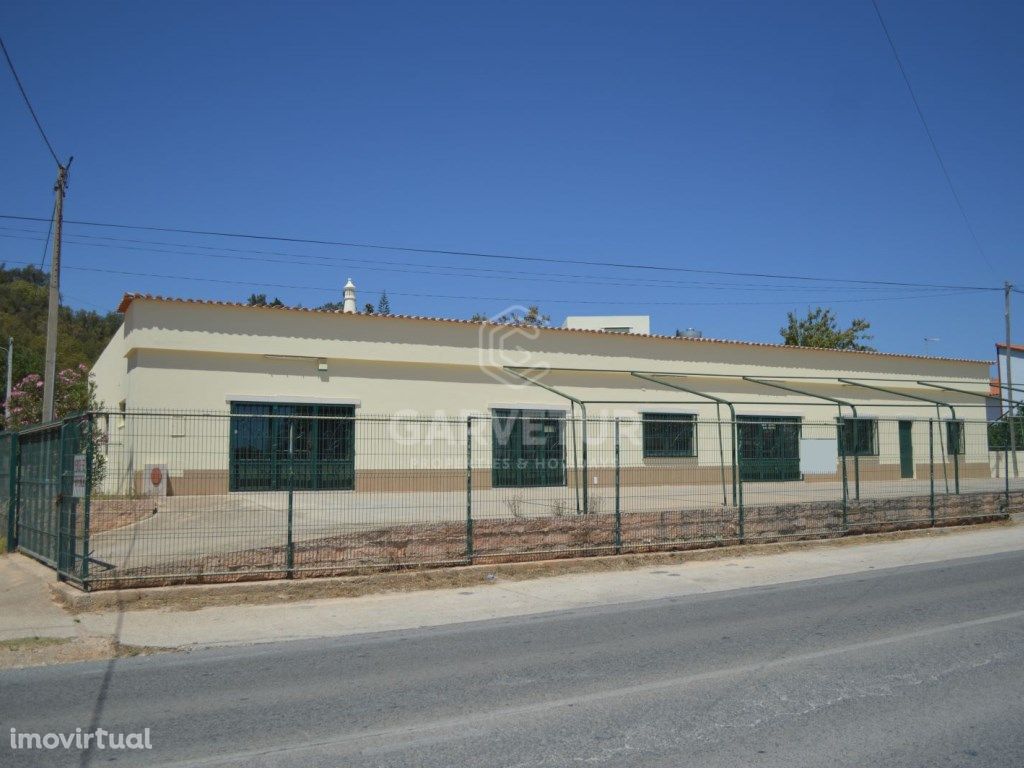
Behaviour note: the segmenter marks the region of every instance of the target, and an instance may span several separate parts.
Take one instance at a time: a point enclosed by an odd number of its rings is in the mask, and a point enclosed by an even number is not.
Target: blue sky
[[[1011,2],[879,2],[987,259],[980,257],[939,169],[870,2],[710,2],[622,3],[7,3],[0,14],[0,29],[57,152],[74,155],[67,218],[572,259],[974,286],[1024,280],[1024,143],[1024,6]],[[395,312],[463,317],[520,302],[537,303],[558,322],[567,314],[650,313],[656,333],[694,326],[709,336],[776,341],[787,311],[821,304],[872,321],[876,346],[886,351],[929,352],[988,359],[1002,330],[1002,294],[875,288],[536,263],[86,228],[68,225],[62,288],[68,305],[110,309],[129,290],[203,298],[242,299],[255,290],[308,306],[338,299],[347,276],[358,282],[361,304],[386,288]],[[7,73],[0,71],[0,213],[48,217],[52,204],[53,165]],[[45,225],[0,220],[0,260],[39,262]],[[143,239],[162,244],[88,240],[84,236]],[[122,274],[118,271],[184,276],[192,280]]]

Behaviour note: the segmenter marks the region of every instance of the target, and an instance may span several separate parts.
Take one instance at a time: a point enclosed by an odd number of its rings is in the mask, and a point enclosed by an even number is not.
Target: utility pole
[[[1012,342],[1011,323],[1011,294],[1014,286],[1007,280],[1004,284],[1005,347],[1006,355],[1006,374],[1008,417],[1008,425],[1010,440],[1010,449],[1013,460],[1014,476],[1019,478],[1019,471],[1017,459],[1016,432],[1015,418],[1016,414],[1012,372],[1012,351],[1011,346]],[[1009,466],[1005,469],[1009,474]]]
[[[54,417],[54,399],[55,393],[58,322],[60,298],[60,268],[63,203],[67,187],[68,171],[73,158],[69,158],[67,164],[58,166],[57,180],[54,188],[55,198],[53,247],[49,279],[47,330],[45,356],[42,422],[52,421]]]
[[[11,406],[10,402],[12,387],[13,349],[14,339],[10,336],[8,340],[7,357],[6,380],[6,389],[4,415],[5,417],[5,428],[10,428],[10,412]]]

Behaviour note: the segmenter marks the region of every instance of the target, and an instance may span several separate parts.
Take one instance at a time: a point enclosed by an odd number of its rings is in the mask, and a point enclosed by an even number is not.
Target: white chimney
[[[350,277],[344,287],[343,313],[356,313],[356,288]]]

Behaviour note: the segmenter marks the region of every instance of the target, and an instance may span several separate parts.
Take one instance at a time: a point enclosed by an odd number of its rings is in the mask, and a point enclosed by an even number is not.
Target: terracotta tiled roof
[[[773,343],[711,338],[707,337],[693,338],[653,334],[628,334],[599,330],[556,328],[538,328],[543,333],[593,334],[619,337],[625,335],[641,338],[661,339],[690,344],[719,344],[778,349],[833,352],[842,354],[865,355],[876,357],[914,359],[976,364],[991,364],[993,361],[962,358],[937,357],[912,354],[842,350],[812,347],[796,347]],[[138,293],[125,293],[117,309],[123,314],[133,301],[137,299],[170,303],[237,308],[259,311],[275,311],[304,312],[314,314],[345,314],[340,310],[279,306],[253,306],[238,302],[168,297],[158,295]],[[481,321],[413,315],[381,315],[362,313],[352,313],[357,317],[383,320],[420,321],[479,326]]]

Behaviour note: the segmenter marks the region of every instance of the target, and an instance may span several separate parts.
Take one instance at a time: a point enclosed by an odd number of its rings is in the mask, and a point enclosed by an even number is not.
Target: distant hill
[[[29,373],[42,374],[44,365],[47,304],[47,273],[32,266],[10,270],[0,263],[0,402],[4,397],[6,377],[6,358],[7,338],[14,336],[14,355],[13,378],[15,383]],[[72,367],[82,363],[91,366],[120,326],[123,316],[115,312],[101,314],[93,311],[75,310],[62,306],[60,312],[57,365],[59,369]]]

